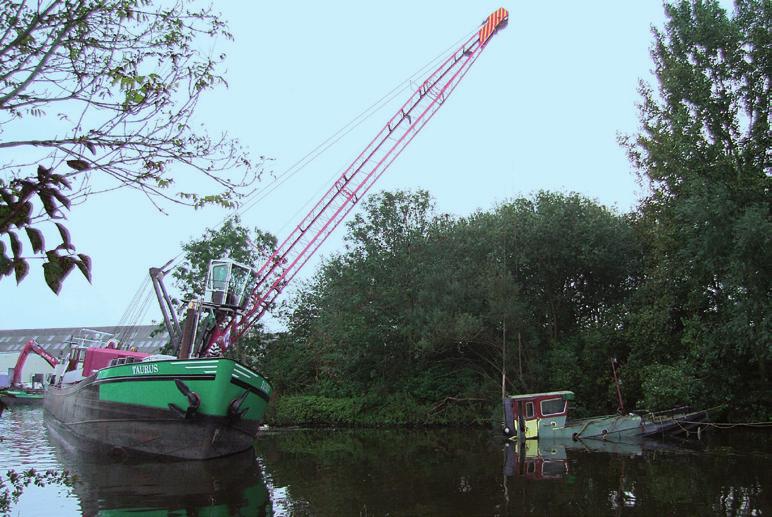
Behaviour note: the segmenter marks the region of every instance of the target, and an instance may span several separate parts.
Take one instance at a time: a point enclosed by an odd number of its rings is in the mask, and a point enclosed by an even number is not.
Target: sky
[[[632,210],[642,194],[624,150],[617,144],[617,135],[635,133],[639,126],[637,109],[639,80],[651,83],[651,27],[664,25],[663,7],[659,1],[533,2],[405,1],[384,2],[216,2],[236,39],[218,41],[215,50],[227,52],[225,75],[229,86],[204,97],[195,120],[214,134],[224,131],[241,140],[255,154],[271,157],[268,170],[280,174],[427,63],[472,32],[500,5],[510,10],[508,27],[496,34],[449,100],[371,190],[424,189],[432,194],[439,212],[461,217],[543,189],[579,193],[621,212]],[[46,288],[39,264],[33,263],[29,276],[18,286],[10,277],[0,281],[0,329],[112,326],[140,313],[131,303],[140,287],[148,282],[148,267],[159,266],[181,253],[181,244],[219,224],[229,213],[215,207],[197,211],[166,206],[168,214],[161,214],[147,199],[130,190],[98,195],[72,210],[67,222],[75,246],[93,259],[91,285],[76,270],[66,280],[59,297]],[[397,108],[377,113],[241,217],[245,225],[269,231],[282,240],[306,212],[302,208],[316,199],[369,142]],[[342,249],[343,226],[325,244],[299,277],[310,277],[323,257]],[[139,324],[160,320],[160,312],[153,298]],[[182,169],[177,175],[182,183],[191,173]]]

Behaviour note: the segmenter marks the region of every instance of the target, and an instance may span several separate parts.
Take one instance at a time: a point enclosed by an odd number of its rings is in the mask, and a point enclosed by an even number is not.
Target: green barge
[[[238,362],[225,358],[195,358],[182,360],[167,356],[154,356],[132,351],[98,347],[76,348],[71,349],[69,362],[60,364],[45,395],[44,404],[47,420],[51,425],[75,438],[83,447],[92,446],[108,449],[110,453],[160,456],[181,459],[208,459],[237,453],[251,448],[261,423],[272,389],[270,383],[258,373]]]

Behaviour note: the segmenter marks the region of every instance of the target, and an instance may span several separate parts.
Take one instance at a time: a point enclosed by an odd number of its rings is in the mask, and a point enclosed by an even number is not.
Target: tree
[[[175,285],[182,293],[184,299],[202,298],[204,294],[204,284],[210,260],[227,257],[250,267],[258,267],[272,254],[277,242],[276,237],[257,228],[250,231],[247,227],[243,226],[239,217],[235,216],[228,219],[215,229],[207,229],[199,239],[191,240],[181,245],[184,255],[183,262],[175,268],[172,275],[175,280]]]
[[[57,294],[65,277],[76,266],[90,280],[90,258],[76,251],[63,220],[72,206],[85,201],[91,195],[123,188],[137,189],[161,211],[161,201],[199,207],[211,203],[232,207],[261,173],[262,159],[253,160],[236,140],[224,135],[213,137],[191,125],[191,120],[201,95],[225,82],[218,71],[225,55],[211,55],[201,49],[211,46],[205,41],[231,37],[224,23],[209,7],[197,8],[194,1],[179,0],[157,5],[149,0],[7,0],[0,5],[0,154],[0,278],[13,274],[19,283],[29,272],[28,258],[42,258],[45,280]],[[197,172],[210,186],[191,185],[189,189],[176,186],[173,171],[178,166]],[[45,243],[44,230],[52,223],[57,227],[62,243],[54,247]],[[32,254],[24,251],[21,234],[26,234]]]
[[[180,292],[183,300],[202,299],[210,260],[227,257],[250,267],[257,268],[269,257],[275,248],[277,241],[274,236],[257,228],[250,230],[242,225],[239,216],[234,216],[215,229],[207,229],[201,238],[188,241],[182,245],[184,256],[182,262],[175,267],[172,273],[175,286]],[[260,361],[265,351],[265,339],[261,326],[257,326],[239,340],[238,346],[230,349],[228,355],[250,365]]]
[[[639,227],[647,242],[645,277],[630,318],[634,362],[640,366],[656,363],[680,365],[684,375],[693,375],[705,403],[734,399],[748,408],[764,400],[768,406],[767,368],[772,357],[769,338],[772,322],[770,318],[770,278],[772,222],[770,218],[770,93],[772,66],[769,53],[772,4],[767,0],[738,0],[732,17],[714,0],[685,0],[664,5],[667,18],[664,30],[654,30],[653,62],[659,90],[642,83],[640,111],[641,133],[622,138],[640,179],[651,191],[640,210]]]
[[[608,366],[610,357],[625,351],[620,331],[627,302],[640,274],[641,247],[629,219],[579,195],[540,192],[529,199],[517,199],[499,206],[494,214],[495,224],[501,227],[501,245],[507,270],[518,287],[517,298],[520,308],[507,325],[511,351],[508,355],[509,379],[519,379],[519,388],[531,391],[558,389],[573,389],[583,405],[596,411],[607,409],[607,389],[611,379]]]
[[[406,392],[411,397],[434,404],[449,397],[456,399],[490,398],[500,387],[503,341],[507,349],[507,375],[512,389],[529,390],[571,388],[603,407],[611,377],[607,362],[623,340],[618,335],[629,296],[639,276],[640,246],[629,220],[583,197],[542,192],[530,199],[516,199],[492,210],[456,220],[435,212],[433,202],[427,192],[386,192],[367,199],[360,214],[348,224],[346,252],[330,258],[294,302],[282,351],[299,360],[273,362],[275,378],[284,369],[303,379],[301,385],[284,385],[287,391],[309,389],[329,395]]]

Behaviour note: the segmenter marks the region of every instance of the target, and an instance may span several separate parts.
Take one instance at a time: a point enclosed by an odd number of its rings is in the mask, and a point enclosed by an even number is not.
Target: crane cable
[[[132,332],[139,324],[146,314],[149,308],[152,291],[150,282],[143,278],[140,283],[132,299],[129,303],[120,320],[113,328],[112,333],[119,342],[123,343],[130,337]]]
[[[259,204],[295,175],[304,169],[326,151],[390,103],[399,95],[407,89],[414,85],[415,78],[439,61],[445,58],[450,52],[454,52],[460,43],[469,38],[477,29],[463,36],[418,69],[336,131],[274,178],[270,183],[250,194],[246,199],[244,203],[218,222],[214,227],[219,228],[228,220],[244,214]],[[317,198],[319,193],[326,185],[322,185],[314,194],[309,196],[305,203],[279,228],[283,230],[294,220]],[[178,260],[184,253],[182,251],[168,262],[168,272],[178,268]],[[331,175],[332,180],[341,173],[337,172]]]
[[[403,92],[412,86],[415,78],[439,61],[443,59],[451,52],[455,51],[460,43],[468,39],[476,30],[465,35],[426,63],[368,107],[277,176],[272,182],[248,196],[248,200],[232,214],[223,219],[217,226],[221,225],[227,220],[237,215],[242,215],[256,206],[281,186],[343,138],[389,104]],[[299,213],[318,197],[318,193],[326,184],[308,199],[288,221],[292,221],[296,219]],[[336,172],[331,178],[338,176],[340,172]],[[286,222],[281,228],[285,228],[290,222]]]

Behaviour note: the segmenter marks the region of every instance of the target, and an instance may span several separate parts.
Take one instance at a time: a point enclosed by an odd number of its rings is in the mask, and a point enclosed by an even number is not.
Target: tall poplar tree
[[[642,373],[642,384],[661,391],[671,389],[671,402],[687,398],[705,403],[732,400],[754,413],[769,412],[768,368],[772,357],[770,307],[770,278],[772,222],[770,218],[770,98],[772,1],[766,0],[736,0],[733,14],[728,14],[716,0],[687,0],[665,4],[667,20],[662,30],[655,29],[652,52],[657,88],[641,85],[640,133],[623,139],[642,183],[649,186],[649,196],[642,205],[642,226],[648,238],[646,275],[632,319],[633,364],[649,365]]]

